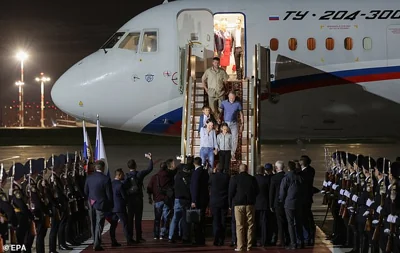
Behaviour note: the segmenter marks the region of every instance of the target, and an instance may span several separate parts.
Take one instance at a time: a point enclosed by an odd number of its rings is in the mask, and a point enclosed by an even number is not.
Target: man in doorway
[[[235,154],[237,149],[238,141],[238,133],[243,131],[244,116],[242,110],[242,106],[239,101],[236,101],[236,95],[234,91],[230,91],[228,96],[228,100],[224,100],[221,104],[220,107],[221,111],[222,109],[224,122],[227,123],[229,128],[230,128],[232,136],[232,160],[235,160]],[[238,113],[240,117],[240,123],[238,123]]]
[[[236,75],[237,73],[236,79],[239,80],[243,79],[243,66],[242,64],[243,60],[245,43],[244,38],[244,30],[242,22],[242,20],[239,16],[236,22],[236,27],[234,35],[234,39],[233,44],[234,42],[234,49],[233,47],[234,53],[235,64],[236,70]]]
[[[220,67],[220,58],[214,56],[213,61],[213,66],[206,70],[202,77],[202,84],[206,93],[208,94],[208,102],[213,114],[215,118],[219,118],[219,108],[224,97],[226,93],[226,85],[229,77],[226,71]]]

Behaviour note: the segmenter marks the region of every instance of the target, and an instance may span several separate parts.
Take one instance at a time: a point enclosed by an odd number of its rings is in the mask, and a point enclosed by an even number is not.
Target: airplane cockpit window
[[[118,32],[116,33],[107,40],[105,44],[100,48],[102,49],[106,49],[113,48],[123,36],[126,33],[124,32]]]
[[[144,52],[156,52],[157,50],[158,43],[157,40],[157,31],[145,31],[143,37],[142,43],[142,47],[141,51]]]
[[[118,48],[131,50],[137,52],[138,48],[139,41],[140,37],[140,32],[132,32],[134,33],[129,33],[120,44]]]

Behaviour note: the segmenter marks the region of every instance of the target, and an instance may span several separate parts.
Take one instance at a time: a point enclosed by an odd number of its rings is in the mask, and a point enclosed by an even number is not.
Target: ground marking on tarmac
[[[91,239],[89,239],[84,242],[83,242],[81,246],[76,247],[71,251],[68,252],[70,253],[80,253],[86,249],[90,246],[92,246],[93,240]],[[107,224],[104,226],[102,234],[103,235],[109,231],[110,227],[110,223],[106,222]]]
[[[19,156],[15,156],[7,158],[0,160],[0,162],[1,162],[9,160],[11,160],[16,159],[21,157]]]

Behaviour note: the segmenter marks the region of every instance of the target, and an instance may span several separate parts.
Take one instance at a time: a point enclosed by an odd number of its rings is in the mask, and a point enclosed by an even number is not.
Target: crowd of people
[[[154,206],[154,240],[168,240],[169,244],[180,241],[185,244],[206,245],[206,213],[209,209],[212,219],[214,240],[212,245],[217,246],[225,245],[226,239],[227,218],[231,212],[231,245],[237,251],[245,251],[257,246],[263,247],[278,246],[294,249],[313,245],[315,237],[315,226],[311,209],[312,197],[315,192],[313,186],[315,171],[310,165],[310,157],[302,156],[299,161],[289,161],[286,166],[282,161],[259,167],[256,176],[249,175],[246,164],[239,165],[239,174],[231,176],[223,172],[217,167],[210,173],[204,166],[201,157],[187,157],[187,162],[176,165],[172,158],[161,163],[159,171],[152,176],[146,188],[149,203]],[[85,189],[90,205],[94,235],[94,250],[102,250],[100,237],[106,213],[111,212],[120,221],[124,231],[125,239],[128,245],[143,242],[141,226],[141,215],[143,211],[143,178],[151,172],[153,166],[150,153],[148,155],[150,162],[148,170],[137,171],[134,160],[128,162],[129,171],[125,176],[122,169],[115,170],[115,178],[112,182],[103,172],[104,165],[101,160],[95,163],[95,172],[87,178]],[[115,224],[111,223],[110,236],[114,247],[120,246],[115,237]],[[135,216],[136,240],[133,240],[133,216]]]

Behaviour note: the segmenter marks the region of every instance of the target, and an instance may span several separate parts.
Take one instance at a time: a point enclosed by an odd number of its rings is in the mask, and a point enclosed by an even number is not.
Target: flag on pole
[[[101,129],[100,124],[99,116],[97,116],[96,138],[96,144],[95,151],[96,149],[95,156],[95,160],[103,160],[105,163],[105,167],[104,174],[110,177],[110,174],[108,166],[107,158],[104,145]]]
[[[89,162],[93,162],[93,152],[91,144],[86,128],[85,121],[83,121],[83,135],[84,139],[83,150],[83,157],[87,162],[88,163],[86,165],[87,167]],[[86,172],[88,173],[88,169],[86,166]]]

